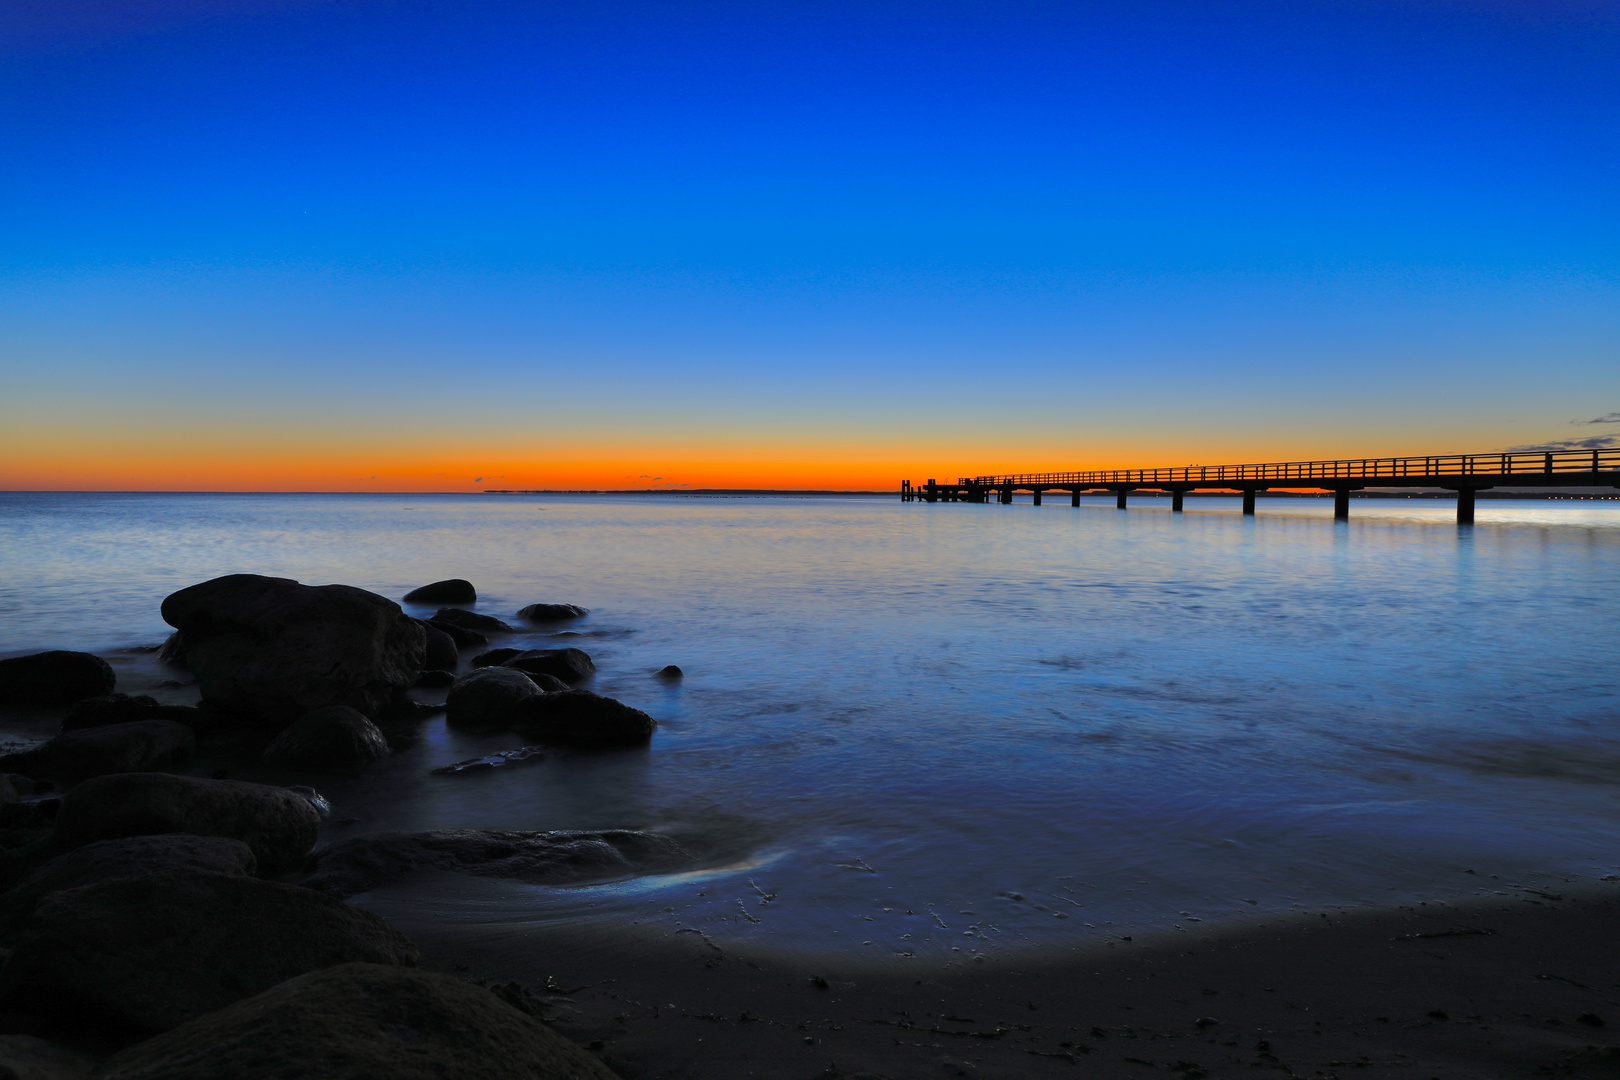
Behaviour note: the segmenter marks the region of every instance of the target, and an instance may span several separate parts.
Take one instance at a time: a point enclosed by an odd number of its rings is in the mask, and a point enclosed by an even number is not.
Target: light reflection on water
[[[1458,530],[1449,502],[1356,500],[1349,525],[1332,522],[1330,500],[1261,500],[1259,517],[1242,519],[1235,499],[1192,499],[1179,517],[1160,499],[1045,506],[924,506],[887,499],[675,499],[662,497],[33,495],[0,495],[0,652],[62,647],[110,650],[161,641],[158,601],[171,590],[223,573],[246,571],[360,585],[394,597],[430,579],[463,575],[478,584],[481,610],[504,616],[533,601],[581,603],[593,613],[573,627],[601,669],[594,687],[653,713],[663,724],[647,752],[549,759],[480,775],[430,777],[428,768],[519,744],[514,737],[471,737],[427,721],[414,745],[356,779],[324,782],[344,835],[378,829],[667,827],[716,852],[721,870],[565,891],[478,881],[419,883],[377,903],[472,903],[482,920],[625,916],[702,929],[711,939],[863,953],[981,951],[1269,909],[1450,895],[1542,874],[1598,875],[1620,865],[1620,715],[1612,602],[1620,577],[1620,503],[1480,501],[1475,527]],[[123,690],[144,691],[166,676],[146,654],[115,654]],[[650,677],[668,662],[688,672],[675,686]]]

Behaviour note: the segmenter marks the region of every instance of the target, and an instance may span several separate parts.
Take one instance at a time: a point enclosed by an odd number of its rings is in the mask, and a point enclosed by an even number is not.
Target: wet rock
[[[289,978],[332,965],[354,961],[411,966],[419,960],[416,947],[382,919],[310,889],[246,877],[194,871],[173,871],[103,881],[49,894],[36,904],[0,977],[0,999],[47,1016],[96,1017],[98,1024],[139,1031],[162,1031],[265,990]]]
[[[459,649],[477,648],[488,644],[487,636],[474,630],[466,629],[452,622],[436,619],[425,620],[425,625],[442,633],[449,637]]]
[[[639,746],[649,742],[657,722],[648,714],[614,699],[583,690],[569,690],[545,694],[518,703],[514,709],[512,725],[522,733],[549,745],[583,749],[603,749]]]
[[[138,876],[149,873],[186,870],[252,877],[258,868],[251,849],[243,842],[229,838],[171,834],[157,836],[135,837],[93,843],[54,858],[0,896],[0,939],[9,944],[39,901],[49,894],[113,878]]]
[[[449,687],[454,683],[456,677],[453,671],[444,669],[436,670],[430,670],[423,671],[415,684],[415,688],[422,689],[437,689]]]
[[[0,661],[0,704],[31,705],[59,705],[114,692],[116,676],[106,660],[85,652],[54,650]]]
[[[32,1036],[18,1034],[0,1035],[0,1080],[88,1080],[95,1065],[93,1060],[75,1051]]]
[[[362,713],[344,706],[329,706],[306,714],[283,731],[264,751],[263,760],[274,765],[348,769],[359,767],[389,754],[390,750],[382,732]]]
[[[513,709],[519,702],[541,694],[540,688],[524,673],[505,668],[478,668],[459,678],[449,691],[445,706],[447,723],[453,726],[476,730],[493,731],[503,730],[511,726]]]
[[[146,695],[110,694],[82,700],[72,705],[63,721],[62,730],[67,731],[116,724],[154,720],[164,720],[182,724],[196,731],[206,726],[209,719],[202,710],[190,706],[165,705]]]
[[[184,670],[189,670],[186,654],[186,642],[182,632],[176,631],[167,638],[161,647],[158,654],[158,660],[168,666]]]
[[[675,665],[668,665],[656,672],[657,677],[669,680],[678,680],[684,677],[684,671],[679,667]]]
[[[570,604],[555,604],[535,603],[520,609],[517,614],[531,622],[549,622],[562,621],[580,617],[588,613],[588,609]]]
[[[78,729],[64,732],[34,750],[0,757],[0,770],[13,771],[30,776],[76,779],[115,773],[140,772],[178,767],[190,760],[196,749],[196,738],[191,728],[166,720],[151,720]]]
[[[14,773],[0,773],[0,804],[17,802],[21,796],[35,794],[36,788],[41,792],[50,790],[52,786],[49,782],[36,783],[33,779]]]
[[[596,668],[590,656],[581,649],[571,648],[528,650],[506,660],[501,665],[531,674],[542,674],[549,675],[566,683],[574,683],[588,678],[595,673]]]
[[[385,832],[348,838],[324,847],[311,858],[315,870],[302,882],[305,886],[345,898],[367,890],[411,872],[451,872],[516,880],[537,884],[559,885],[669,871],[690,865],[692,857],[679,843],[661,834],[630,830],[523,832],[465,830],[442,830],[422,832]]]
[[[404,598],[406,602],[425,604],[472,604],[477,602],[476,590],[471,583],[463,579],[447,579],[422,586],[406,594]]]
[[[219,1012],[199,1018],[120,1053],[103,1065],[99,1080],[283,1080],[289,1077],[318,1077],[325,1080],[613,1080],[614,1074],[583,1050],[487,990],[454,977],[406,968],[350,963],[300,976]]]
[[[413,619],[423,630],[425,637],[424,668],[429,669],[454,670],[459,662],[459,648],[457,640],[444,630],[425,620]]]
[[[425,719],[444,711],[445,707],[443,703],[425,703],[407,699],[400,699],[384,707],[379,713],[377,718],[379,723],[387,723],[404,722]]]
[[[510,647],[501,647],[486,651],[475,656],[471,665],[476,668],[498,666],[526,651],[520,648]]]
[[[64,852],[100,840],[173,833],[229,837],[243,841],[252,849],[262,872],[279,873],[296,868],[314,845],[320,826],[320,814],[302,796],[288,789],[241,781],[204,779],[159,773],[123,773],[93,778],[75,788],[63,798],[50,839],[51,849]]]
[[[432,620],[435,624],[449,623],[463,629],[483,633],[508,633],[515,632],[515,628],[495,617],[452,607],[437,610]]]
[[[187,660],[207,704],[268,724],[282,725],[315,708],[344,704],[369,715],[414,683],[423,667],[426,635],[392,600],[345,585],[307,586],[289,579],[240,574],[218,578],[176,592],[163,601],[162,617],[185,634]]]
[[[290,785],[286,790],[297,794],[308,802],[319,814],[323,818],[330,816],[332,809],[329,801],[314,788],[306,785]]]
[[[435,775],[451,775],[472,772],[486,771],[499,767],[528,762],[537,762],[545,760],[546,755],[541,747],[527,746],[512,750],[502,751],[477,758],[468,759],[432,769],[431,773]]]

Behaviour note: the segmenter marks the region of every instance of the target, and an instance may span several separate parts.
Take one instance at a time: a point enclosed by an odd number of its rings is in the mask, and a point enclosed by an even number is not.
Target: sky
[[[507,0],[12,0],[0,16],[0,489],[465,491],[494,488],[770,487],[894,489],[900,481],[990,473],[1488,451],[1524,446],[1620,445],[1620,0],[1366,0],[911,3],[550,3]]]

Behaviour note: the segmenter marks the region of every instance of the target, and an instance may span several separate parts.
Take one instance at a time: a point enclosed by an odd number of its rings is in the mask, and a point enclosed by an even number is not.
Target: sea
[[[396,753],[359,774],[317,780],[332,809],[325,840],[383,830],[640,828],[667,831],[706,856],[685,872],[566,888],[472,878],[404,880],[354,901],[440,930],[573,924],[606,935],[693,936],[719,951],[837,956],[850,963],[967,962],[1273,916],[1501,896],[1535,900],[1620,871],[1620,501],[1480,501],[1476,525],[1459,527],[1449,502],[1356,499],[1349,522],[1334,522],[1329,499],[1262,498],[1257,516],[1242,517],[1237,498],[1189,498],[1185,514],[1152,497],[1041,506],[902,503],[896,496],[4,493],[0,498],[0,656],[57,648],[96,651],[116,667],[120,690],[191,704],[198,692],[151,651],[169,632],[158,611],[167,593],[219,575],[247,572],[363,587],[395,599],[427,581],[462,576],[478,587],[476,610],[508,619],[530,602],[581,604],[588,616],[493,643],[584,648],[599,667],[591,688],[647,711],[660,723],[646,750],[547,756],[517,766],[439,776],[435,767],[522,745],[516,736],[460,734],[435,717],[411,723]],[[22,746],[50,735],[38,721],[7,717],[0,736]],[[686,674],[672,683],[654,675],[671,663]]]

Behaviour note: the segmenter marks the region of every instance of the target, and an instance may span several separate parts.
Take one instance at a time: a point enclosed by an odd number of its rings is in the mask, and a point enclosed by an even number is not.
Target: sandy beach
[[[1432,903],[1386,911],[1316,912],[1257,920],[1243,929],[1183,931],[1009,961],[990,960],[932,967],[845,968],[722,952],[694,932],[653,943],[578,933],[576,927],[493,929],[470,944],[466,926],[437,942],[429,929],[410,926],[428,965],[500,981],[549,958],[544,1014],[562,1033],[595,1050],[624,1078],[811,1078],[1252,1076],[1406,1078],[1613,1076],[1620,1067],[1613,1028],[1620,1023],[1620,977],[1615,958],[1620,929],[1620,890],[1588,885],[1579,893],[1522,892],[1506,900],[1453,905]]]

